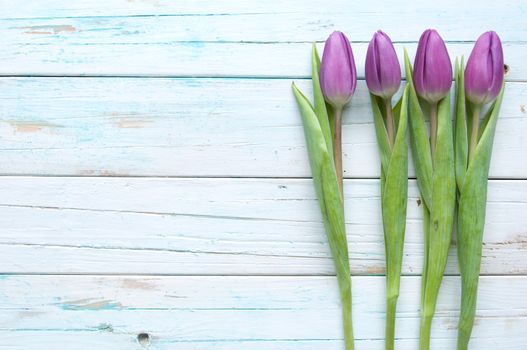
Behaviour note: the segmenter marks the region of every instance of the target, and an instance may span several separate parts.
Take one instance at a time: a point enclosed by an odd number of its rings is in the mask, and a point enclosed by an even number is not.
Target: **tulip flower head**
[[[384,99],[390,99],[396,93],[399,88],[401,80],[401,71],[400,66],[395,49],[389,37],[383,32],[379,30],[374,35],[368,46],[365,65],[365,75],[367,86],[371,93]]]
[[[436,103],[443,98],[449,93],[452,83],[452,66],[446,46],[444,42],[437,31],[433,29],[428,29],[421,36],[418,46],[414,64],[414,81],[415,89],[418,95],[430,103]]]
[[[499,36],[493,31],[488,31],[479,37],[469,57],[465,72],[465,92],[469,101],[477,105],[482,105],[493,101],[498,95],[502,87],[504,78],[504,61],[502,45]]]
[[[342,109],[346,104],[350,102],[356,88],[357,81],[357,77],[355,64],[351,46],[346,36],[342,32],[334,31],[326,41],[320,67],[320,79],[322,91],[327,102],[337,109]]]

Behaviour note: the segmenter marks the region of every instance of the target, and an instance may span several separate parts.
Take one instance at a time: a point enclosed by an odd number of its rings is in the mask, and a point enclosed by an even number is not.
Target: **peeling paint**
[[[109,300],[105,300],[93,301],[93,299],[81,299],[79,300],[70,301],[59,304],[63,310],[119,310],[123,309],[123,304]]]
[[[60,125],[50,123],[43,121],[6,121],[10,126],[14,128],[15,132],[26,133],[33,133],[56,128],[61,127]]]
[[[148,124],[152,123],[152,121],[147,119],[129,118],[115,118],[114,125],[119,128],[126,128],[124,129],[133,128],[143,128],[147,126],[148,126]]]
[[[129,278],[125,278],[122,282],[122,287],[125,288],[135,289],[150,290],[156,289],[154,284],[147,280],[143,279]]]
[[[385,270],[384,266],[372,266],[366,268],[366,274],[371,275],[380,275],[385,274]]]
[[[49,34],[58,34],[62,32],[74,32],[78,30],[73,26],[71,25],[40,25],[38,26],[33,26],[19,27],[19,29],[21,29],[25,30],[24,34],[42,34],[46,35]]]

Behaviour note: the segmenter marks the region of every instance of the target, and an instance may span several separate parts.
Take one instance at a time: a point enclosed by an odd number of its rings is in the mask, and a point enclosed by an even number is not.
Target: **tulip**
[[[342,194],[343,186],[342,155],[341,123],[342,121],[342,110],[351,100],[356,88],[357,82],[357,77],[355,64],[351,46],[346,36],[342,32],[336,31],[330,35],[326,41],[320,67],[320,77],[321,89],[325,99],[334,109],[334,160],[340,188]]]
[[[395,139],[395,128],[392,114],[391,99],[398,89],[401,81],[401,71],[398,59],[392,43],[389,37],[379,29],[374,35],[368,46],[365,65],[365,76],[367,85],[371,93],[384,99],[384,107],[386,114],[386,128],[390,145],[393,146]]]
[[[432,29],[427,29],[420,38],[414,63],[414,83],[417,94],[428,102],[432,104],[436,103],[443,98],[449,93],[452,83],[452,65],[444,42],[436,30]]]
[[[472,159],[478,142],[480,123],[480,116],[483,105],[495,100],[502,88],[504,77],[504,62],[502,45],[498,35],[492,31],[488,31],[479,37],[469,57],[465,71],[465,93],[468,100],[473,103],[472,113],[471,117],[472,121],[471,135],[469,149],[469,163]]]
[[[429,29],[424,32],[420,39],[416,54],[413,73],[413,83],[409,81],[410,98],[409,113],[411,141],[414,163],[421,196],[423,201],[424,235],[424,259],[421,292],[420,350],[430,350],[430,345],[432,324],[452,238],[456,200],[453,136],[450,102],[450,90],[452,83],[452,67],[445,44],[437,32]],[[412,77],[412,72],[409,60],[405,57],[406,74],[408,78]],[[425,121],[425,115],[429,115],[430,131],[428,136]],[[422,100],[417,99],[418,94]]]
[[[408,104],[408,89],[406,88],[396,110],[398,125],[395,129],[394,111],[391,104],[391,99],[398,89],[401,81],[401,70],[394,47],[390,39],[386,34],[379,30],[374,35],[368,46],[365,65],[365,77],[370,93],[373,117],[381,159],[381,190],[381,209],[383,224],[386,264],[386,307],[385,350],[395,350],[395,328],[396,310],[399,293],[405,231],[406,225],[408,161],[407,126]]]
[[[449,93],[452,83],[452,67],[448,52],[444,42],[436,30],[432,29],[427,29],[421,36],[419,41],[414,64],[414,72],[413,77],[415,89],[418,95],[430,104],[430,144],[433,157],[435,152],[437,133],[437,103]]]
[[[350,102],[356,88],[357,82],[357,77],[355,64],[351,46],[346,36],[342,32],[336,31],[330,35],[326,41],[321,62],[320,73],[321,88],[327,102],[332,105],[335,109],[341,109]]]
[[[493,101],[498,95],[503,84],[504,76],[504,62],[502,45],[499,36],[493,31],[488,31],[479,37],[469,57],[465,72],[465,93],[469,101],[477,105],[482,105]]]
[[[389,37],[379,29],[374,35],[368,46],[365,65],[365,77],[368,88],[371,93],[384,99],[390,99],[397,91],[400,85],[401,79],[401,71],[398,59],[393,45]]]
[[[476,313],[478,287],[482,253],[482,245],[485,228],[488,177],[494,137],[500,108],[503,98],[505,85],[504,78],[503,53],[499,37],[493,32],[485,32],[477,41],[467,63],[466,69],[463,69],[464,62],[456,63],[456,135],[455,139],[456,161],[456,178],[458,190],[457,231],[457,246],[459,266],[461,278],[461,306],[458,327],[458,335],[457,350],[468,350]],[[480,117],[484,114],[484,121],[480,126]],[[490,106],[483,111],[484,105],[491,102]]]

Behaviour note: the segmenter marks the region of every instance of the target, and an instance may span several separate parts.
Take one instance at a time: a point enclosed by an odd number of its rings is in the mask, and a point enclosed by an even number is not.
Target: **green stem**
[[[352,304],[351,287],[351,283],[345,283],[346,285],[341,284],[341,300],[343,307],[342,311],[344,332],[345,350],[354,350],[354,337],[352,323]]]
[[[386,126],[390,147],[393,148],[395,141],[395,128],[391,103],[390,99],[385,99],[384,102],[385,102],[386,118]]]
[[[430,236],[429,238],[430,230],[430,213],[428,208],[423,203],[423,212],[424,234],[424,252],[423,267],[421,289],[421,312],[420,335],[420,350],[424,350],[429,348],[431,331],[430,332],[432,316],[426,316],[427,311],[426,296],[427,283],[428,279],[428,275]]]
[[[473,109],[472,122],[472,123],[469,152],[469,164],[473,157],[476,149],[477,143],[478,145],[479,131],[480,115],[481,107],[475,105]]]
[[[340,190],[343,195],[343,179],[342,156],[342,108],[336,108],[334,112],[334,158],[336,171]]]
[[[434,103],[430,105],[430,143],[431,147],[432,159],[434,159],[436,145],[437,135],[437,103]]]
[[[431,325],[432,323],[432,315],[427,315],[423,313],[421,317],[420,332],[420,345],[419,349],[422,350],[429,350],[430,348]]]
[[[387,299],[386,323],[386,350],[394,350],[395,328],[396,310],[397,300],[397,296],[391,297],[389,296]]]

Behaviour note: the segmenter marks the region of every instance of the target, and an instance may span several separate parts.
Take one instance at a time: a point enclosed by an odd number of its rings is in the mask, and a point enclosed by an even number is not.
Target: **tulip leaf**
[[[455,74],[456,82],[456,96],[455,115],[456,119],[455,126],[455,151],[456,173],[456,180],[458,188],[461,191],[467,167],[468,157],[468,147],[467,120],[464,85],[464,60],[462,57],[461,64],[456,59],[456,70]]]
[[[461,311],[458,330],[458,349],[467,349],[474,322],[476,307],[478,282],[481,262],[483,234],[485,221],[488,177],[494,136],[499,111],[503,98],[505,83],[496,100],[489,110],[488,117],[482,126],[483,131],[476,147],[473,157],[469,163],[464,182],[459,194],[459,203],[457,227],[458,255],[462,284],[462,294]]]
[[[425,314],[431,312],[430,316],[434,314],[438,294],[447,260],[450,245],[452,237],[456,199],[456,187],[452,122],[450,112],[450,96],[449,94],[439,102],[437,119],[438,123],[432,187],[432,201],[430,207],[428,242],[428,260],[426,276],[426,284],[424,302]]]
[[[427,130],[423,112],[420,106],[416,91],[412,79],[412,68],[406,50],[405,51],[405,64],[407,84],[409,87],[408,97],[409,119],[409,124],[412,136],[410,139],[413,159],[417,176],[417,180],[420,190],[422,198],[427,207],[431,208],[432,186],[432,179],[433,169],[431,153]]]
[[[332,156],[328,149],[326,140],[317,115],[309,101],[293,83],[292,87],[302,118],[310,163],[315,187],[326,233],[336,270],[342,305],[343,324],[346,350],[353,350],[353,340],[351,292],[351,283],[347,239],[345,229],[344,210],[343,201]]]
[[[455,161],[454,157],[453,130],[450,109],[450,94],[448,94],[435,105],[425,106],[424,111],[415,89],[412,77],[412,71],[407,52],[405,50],[405,63],[408,93],[408,110],[412,152],[418,183],[423,201],[424,243],[424,262],[422,278],[421,304],[420,349],[429,349],[432,319],[435,312],[438,295],[446,264],[452,236],[456,199]],[[431,154],[431,147],[424,115],[428,113],[436,113],[430,108],[437,108],[437,126],[434,155]]]
[[[316,46],[316,44],[313,44],[312,51],[312,79],[314,99],[314,110],[317,117],[325,139],[327,148],[331,159],[333,159],[333,138],[329,121],[328,113],[326,107],[326,103],[321,89],[320,82],[319,74],[320,68],[320,61]]]
[[[397,115],[397,131],[393,148],[387,151],[388,164],[382,172],[381,183],[381,200],[383,224],[386,258],[387,302],[386,348],[393,348],[395,332],[395,317],[396,305],[399,294],[401,269],[402,265],[406,220],[408,177],[408,144],[407,130],[408,110],[407,106],[408,100],[408,85],[392,113]],[[376,127],[379,143],[381,153],[385,152],[381,143],[388,142],[386,130],[383,123],[382,128]],[[374,114],[375,124],[378,124],[378,117]],[[372,98],[372,104],[375,111],[375,104]]]
[[[374,119],[374,124],[376,132],[379,149],[380,153],[381,163],[381,171],[384,175],[388,170],[389,164],[389,160],[391,155],[391,151],[387,131],[382,112],[384,105],[383,101],[378,97],[372,94],[370,94],[372,110]]]
[[[401,107],[403,100],[402,96],[393,108],[393,115],[395,127],[395,132],[396,134],[399,126],[399,119],[401,111]],[[407,101],[406,103],[406,112],[405,112],[407,116]],[[406,89],[403,90],[406,91]]]
[[[494,111],[497,100],[495,100],[491,105],[491,106],[486,113],[481,123],[479,130],[478,136],[478,140],[480,140],[487,126],[493,112]]]

